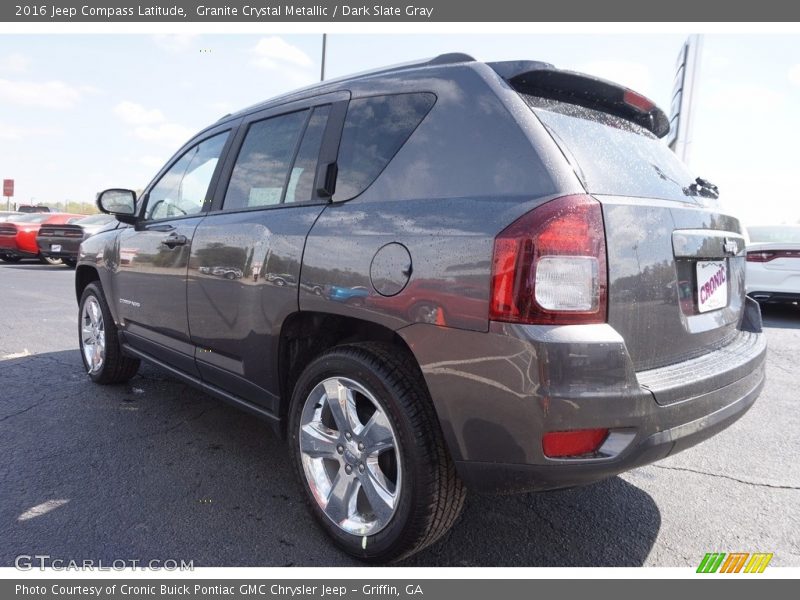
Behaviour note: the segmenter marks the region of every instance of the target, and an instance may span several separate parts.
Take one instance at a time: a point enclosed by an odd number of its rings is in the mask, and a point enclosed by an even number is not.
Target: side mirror
[[[136,220],[135,214],[136,204],[136,194],[134,191],[125,189],[108,189],[99,193],[97,197],[97,206],[101,212],[116,216],[119,221],[130,224],[134,224]]]

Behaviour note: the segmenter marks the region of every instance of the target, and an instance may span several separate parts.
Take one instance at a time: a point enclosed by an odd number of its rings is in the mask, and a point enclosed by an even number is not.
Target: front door
[[[177,367],[190,374],[197,374],[193,359],[194,352],[189,336],[186,303],[186,279],[192,240],[197,226],[208,207],[220,160],[230,131],[223,131],[192,145],[177,157],[142,196],[142,219],[135,227],[124,230],[119,237],[118,268],[115,278],[119,317],[126,342],[158,359]]]

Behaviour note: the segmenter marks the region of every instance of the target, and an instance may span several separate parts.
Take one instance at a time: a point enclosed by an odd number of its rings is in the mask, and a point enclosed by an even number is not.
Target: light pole
[[[325,72],[326,50],[326,42],[327,34],[323,33],[322,38],[321,68],[320,81],[324,81],[325,77]]]

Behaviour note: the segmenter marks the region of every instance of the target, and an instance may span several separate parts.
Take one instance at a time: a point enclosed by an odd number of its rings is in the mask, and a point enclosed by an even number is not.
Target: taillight
[[[583,430],[563,431],[545,433],[542,439],[542,446],[544,455],[551,458],[577,457],[595,453],[602,445],[609,433],[609,429],[587,429]]]
[[[535,324],[577,324],[605,322],[607,309],[607,274],[605,238],[601,207],[598,201],[586,195],[570,195],[553,200],[524,215],[500,233],[495,240],[492,270],[492,292],[489,318],[498,321]]]
[[[776,257],[776,253],[768,251],[756,251],[754,252],[748,252],[746,256],[747,262],[767,262],[771,260]]]
[[[800,251],[784,250],[774,250],[770,251],[752,251],[747,253],[746,258],[747,262],[768,262],[777,258],[800,258]]]

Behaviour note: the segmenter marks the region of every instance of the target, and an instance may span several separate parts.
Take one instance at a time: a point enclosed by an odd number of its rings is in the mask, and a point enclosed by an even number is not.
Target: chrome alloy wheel
[[[377,533],[389,523],[396,510],[402,483],[402,472],[399,446],[396,434],[385,411],[370,392],[353,380],[341,377],[327,378],[312,389],[303,406],[298,437],[304,474],[310,489],[320,508],[330,520],[347,533],[366,536]]]
[[[89,373],[97,373],[102,367],[105,360],[105,332],[102,312],[98,300],[93,296],[88,296],[84,304],[81,314],[81,348]]]

